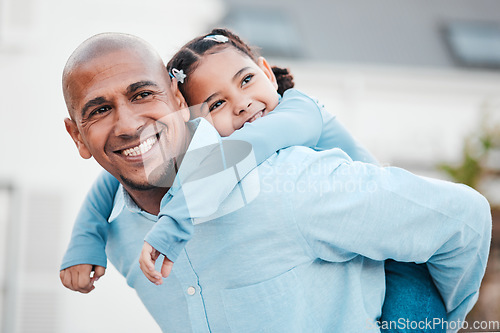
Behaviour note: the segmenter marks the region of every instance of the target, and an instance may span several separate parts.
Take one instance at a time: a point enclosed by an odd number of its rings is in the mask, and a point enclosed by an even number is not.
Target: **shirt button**
[[[196,292],[196,291],[195,287],[194,287],[191,286],[187,288],[187,294],[191,296],[193,296]]]

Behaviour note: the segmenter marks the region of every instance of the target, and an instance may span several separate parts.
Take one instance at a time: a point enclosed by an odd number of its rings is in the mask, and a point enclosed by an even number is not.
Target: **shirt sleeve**
[[[314,257],[333,262],[346,261],[360,255],[376,260],[393,259],[399,261],[422,263],[427,262],[431,275],[443,298],[448,314],[448,320],[463,320],[476,301],[481,281],[484,274],[488,256],[491,234],[491,215],[489,205],[485,198],[472,189],[464,185],[420,177],[398,168],[382,168],[369,164],[353,162],[339,150],[331,150],[311,157],[297,175],[296,184],[308,184],[307,191],[294,191],[291,195],[291,204],[296,222]]]
[[[186,191],[182,189],[175,194],[168,200],[161,201],[167,203],[161,206],[158,221],[150,232],[146,235],[145,240],[157,250],[171,260],[175,261],[187,242],[192,238],[193,227],[191,218],[206,217],[215,211],[229,194],[237,185],[240,179],[244,178],[254,168],[280,149],[296,145],[312,147],[316,146],[320,137],[323,124],[323,118],[319,105],[312,99],[306,95],[294,89],[290,89],[285,92],[278,106],[266,116],[251,123],[247,123],[240,129],[222,140],[223,141],[198,168],[200,170],[217,169],[212,162],[222,160],[229,161],[234,159],[240,149],[233,150],[229,149],[231,143],[243,142],[252,147],[254,158],[252,163],[246,163],[243,167],[235,168],[238,177],[233,177],[234,173],[230,171],[227,176],[206,178],[198,191]],[[187,201],[195,203],[194,207],[187,207]]]
[[[107,259],[105,249],[108,233],[108,219],[111,213],[115,196],[119,183],[112,175],[105,171],[95,181],[85,199],[74,224],[70,242],[62,261],[61,270],[79,264],[91,264],[106,267]]]
[[[351,159],[355,161],[359,161],[367,163],[378,164],[378,162],[372,154],[353,137],[336,117],[322,108],[321,113],[323,120],[323,126],[321,131],[321,135],[317,144],[317,148],[323,150],[335,148],[339,148],[348,154]]]
[[[236,131],[225,139],[245,141],[251,144],[253,147],[257,163],[260,164],[277,151],[292,146],[298,146],[315,147],[321,135],[323,127],[323,117],[321,113],[321,109],[315,100],[295,89],[288,89],[284,94],[278,106],[266,116],[259,119],[251,123],[246,123],[241,129]]]

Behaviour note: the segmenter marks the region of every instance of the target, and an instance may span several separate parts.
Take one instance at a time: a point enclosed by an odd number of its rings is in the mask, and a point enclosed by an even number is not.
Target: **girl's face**
[[[267,61],[261,57],[256,64],[250,57],[233,48],[229,47],[218,53],[206,54],[200,61],[194,72],[190,75],[186,91],[188,100],[194,114],[204,115],[215,127],[221,136],[228,136],[240,128],[247,122],[251,122],[266,115],[278,105],[279,101],[276,79]]]

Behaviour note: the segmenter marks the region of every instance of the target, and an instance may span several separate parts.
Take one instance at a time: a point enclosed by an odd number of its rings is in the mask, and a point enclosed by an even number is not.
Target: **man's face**
[[[184,102],[173,85],[169,84],[168,73],[156,62],[148,62],[146,58],[130,50],[119,50],[94,59],[79,66],[69,75],[69,85],[70,107],[74,121],[66,119],[66,127],[76,144],[82,157],[87,158],[93,156],[100,165],[131,189],[142,190],[153,188],[154,184],[165,183],[165,177],[171,178],[175,172],[172,159],[185,152],[187,131],[185,122],[190,118],[187,109],[179,111]],[[152,177],[145,170],[166,170]]]

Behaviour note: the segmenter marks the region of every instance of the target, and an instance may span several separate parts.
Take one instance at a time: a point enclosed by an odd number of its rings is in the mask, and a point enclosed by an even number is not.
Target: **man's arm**
[[[313,252],[319,258],[329,261],[345,261],[359,254],[375,260],[391,259],[419,263],[427,262],[431,274],[445,302],[449,320],[462,320],[475,303],[488,258],[491,230],[491,217],[489,205],[485,198],[470,188],[463,185],[419,177],[399,168],[381,168],[368,164],[353,162],[339,149],[311,156],[295,179],[297,184],[319,184],[306,193],[297,191],[291,195],[291,205],[298,225]]]
[[[103,172],[98,178],[92,186],[81,208],[74,225],[70,243],[63,259],[60,276],[62,283],[69,289],[82,292],[88,292],[94,289],[93,284],[98,278],[104,274],[107,261],[105,250],[108,228],[108,219],[112,209],[115,194],[118,188],[119,182],[107,172]],[[90,273],[94,270],[94,274]]]

